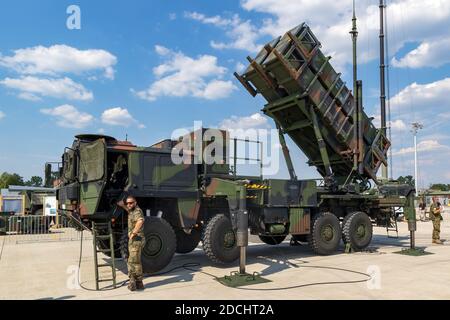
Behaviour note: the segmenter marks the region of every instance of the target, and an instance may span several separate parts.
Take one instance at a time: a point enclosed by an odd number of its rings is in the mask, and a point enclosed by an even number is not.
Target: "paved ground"
[[[79,254],[79,241],[32,243],[23,243],[17,244],[0,237],[0,299],[194,299],[337,299],[450,299],[450,218],[450,213],[445,213],[441,236],[449,241],[441,246],[431,244],[431,236],[432,226],[430,222],[418,222],[417,246],[422,247],[432,254],[418,257],[400,255],[393,253],[409,246],[409,241],[406,223],[399,223],[400,233],[399,239],[386,238],[385,228],[374,228],[375,233],[370,252],[347,254],[341,252],[331,256],[313,256],[306,246],[290,246],[287,242],[275,247],[259,243],[253,236],[248,251],[248,272],[258,272],[271,282],[238,289],[228,288],[217,282],[214,277],[220,277],[238,269],[237,264],[226,268],[216,266],[209,262],[200,248],[187,255],[176,255],[168,269],[194,262],[201,265],[191,270],[180,268],[164,275],[150,277],[145,280],[146,290],[142,292],[130,293],[125,286],[115,290],[98,292],[77,288],[77,282],[74,273],[77,269]],[[92,244],[89,240],[84,242],[81,269],[81,282],[84,287],[94,288],[94,278]],[[119,263],[118,282],[126,280],[125,265]],[[368,281],[365,273],[371,274],[372,279]],[[109,260],[105,256],[101,260]],[[109,276],[106,272],[103,276]]]

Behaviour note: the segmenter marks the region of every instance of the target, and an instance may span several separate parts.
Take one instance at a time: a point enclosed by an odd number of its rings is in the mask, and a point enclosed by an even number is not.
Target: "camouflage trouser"
[[[129,278],[136,281],[143,281],[143,271],[141,261],[141,254],[145,241],[144,239],[137,241],[132,239],[129,243],[129,254],[128,261],[127,265]]]
[[[440,229],[441,221],[440,217],[436,217],[432,222],[433,222],[433,234],[432,239],[435,240],[439,240],[440,238]]]

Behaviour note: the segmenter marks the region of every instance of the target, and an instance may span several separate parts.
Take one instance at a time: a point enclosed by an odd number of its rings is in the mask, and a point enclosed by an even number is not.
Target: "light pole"
[[[418,122],[414,122],[413,124],[412,122],[412,132],[414,136],[414,157],[415,169],[414,173],[415,183],[416,194],[420,193],[419,192],[418,187],[418,171],[417,152],[417,134],[418,130],[423,129],[423,125],[422,124]]]

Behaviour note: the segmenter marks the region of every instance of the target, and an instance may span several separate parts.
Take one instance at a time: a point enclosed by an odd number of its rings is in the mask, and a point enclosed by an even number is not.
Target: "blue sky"
[[[332,63],[351,87],[351,41],[348,32],[351,27],[351,1],[230,0],[226,1],[183,0],[173,1],[77,1],[47,0],[41,1],[3,0],[0,7],[0,171],[16,172],[26,177],[42,174],[44,162],[58,160],[65,146],[69,146],[75,134],[100,132],[122,139],[128,134],[130,140],[139,145],[149,145],[172,134],[173,130],[193,126],[194,121],[202,121],[207,126],[238,128],[268,128],[273,126],[269,119],[257,114],[264,104],[263,98],[252,98],[231,75],[241,69],[247,55],[254,56],[261,45],[306,20],[321,42],[326,53],[333,56]],[[450,174],[446,160],[450,155],[450,104],[446,98],[450,88],[450,4],[444,0],[388,0],[388,21],[390,76],[394,163],[394,176],[413,173],[412,135],[409,130],[411,122],[420,121],[426,126],[419,134],[419,185],[426,186],[432,182],[450,183]],[[378,116],[378,0],[359,0],[357,4],[359,34],[359,78],[364,81],[364,103],[367,114]],[[305,157],[290,143],[298,176],[304,178],[317,177],[315,171],[304,164]],[[66,11],[70,5],[78,5],[81,11],[81,30],[69,30],[65,24],[69,16]],[[286,169],[282,168],[277,176],[287,177]]]

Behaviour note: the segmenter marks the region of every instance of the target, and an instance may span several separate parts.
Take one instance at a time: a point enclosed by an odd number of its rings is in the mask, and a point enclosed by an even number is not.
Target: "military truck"
[[[258,235],[262,241],[270,245],[280,244],[289,235],[299,241],[307,241],[316,254],[334,254],[342,240],[355,250],[363,250],[371,243],[373,224],[385,225],[392,215],[395,207],[402,207],[409,220],[410,230],[415,230],[415,218],[413,206],[414,188],[393,183],[383,184],[375,176],[381,164],[386,164],[386,155],[390,145],[382,130],[376,128],[364,112],[362,105],[362,84],[358,82],[358,94],[356,100],[319,48],[320,44],[305,23],[266,45],[255,59],[248,58],[250,65],[242,75],[234,74],[253,97],[260,93],[268,102],[262,111],[275,122],[291,179],[270,179],[238,175],[233,160],[229,160],[230,138],[225,130],[210,134],[208,129],[197,130],[177,140],[168,139],[148,147],[138,147],[129,142],[102,135],[79,135],[63,155],[61,182],[57,190],[60,211],[71,217],[82,228],[92,228],[92,222],[112,222],[115,238],[114,252],[127,256],[127,214],[115,204],[129,195],[135,196],[146,215],[144,227],[146,243],[142,253],[144,272],[152,273],[164,268],[171,260],[175,252],[183,254],[193,251],[201,240],[205,254],[214,262],[231,263],[239,257],[240,235],[238,229],[241,217],[246,215],[251,234]],[[285,133],[292,139],[322,176],[322,180],[298,180],[284,137]],[[179,149],[180,141],[187,140],[206,148],[224,151],[221,161],[210,163],[201,158],[198,162],[192,144]],[[174,162],[174,152],[192,161]],[[99,242],[99,247],[108,248],[109,244]]]

